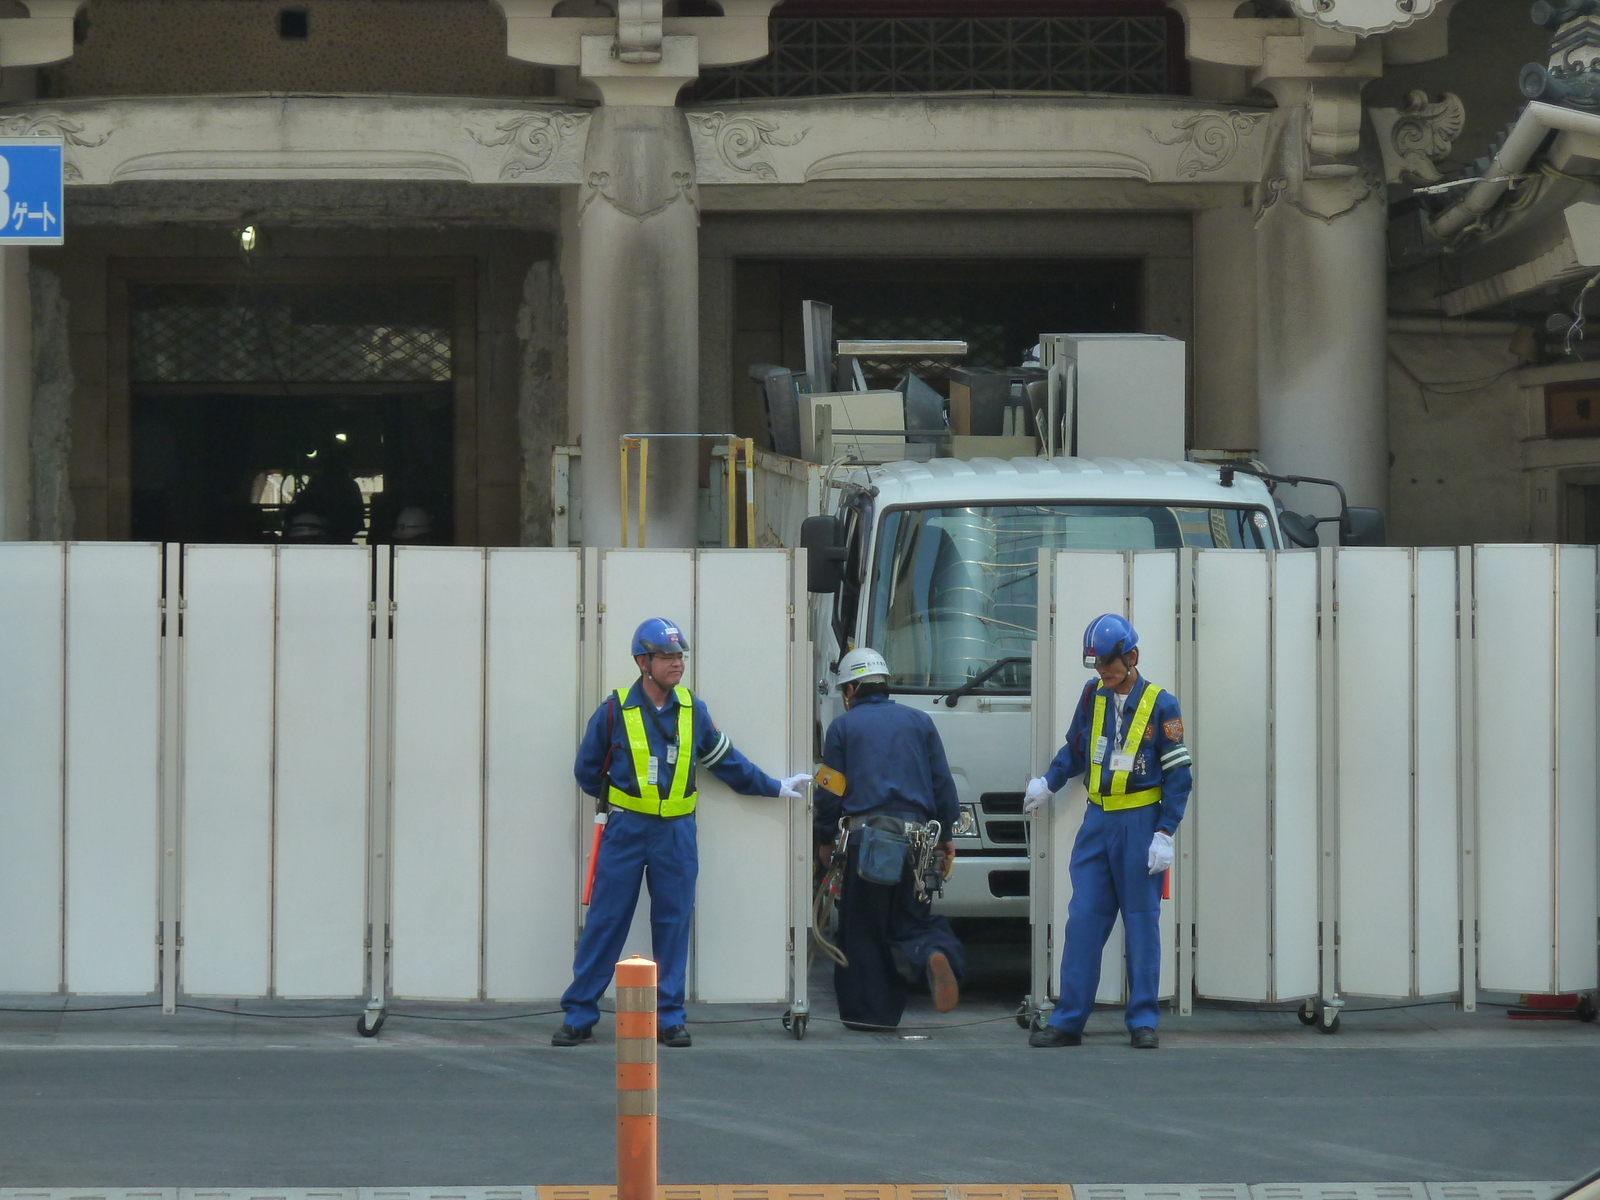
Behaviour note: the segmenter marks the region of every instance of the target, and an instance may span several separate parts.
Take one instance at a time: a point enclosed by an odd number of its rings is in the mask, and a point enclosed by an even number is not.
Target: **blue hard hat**
[[[636,656],[655,653],[666,654],[676,654],[688,651],[689,646],[679,628],[673,623],[663,618],[649,618],[639,625],[634,634],[631,653]]]
[[[1085,630],[1083,642],[1084,666],[1095,668],[1097,660],[1123,656],[1138,645],[1138,636],[1131,624],[1119,614],[1107,613],[1094,619]]]

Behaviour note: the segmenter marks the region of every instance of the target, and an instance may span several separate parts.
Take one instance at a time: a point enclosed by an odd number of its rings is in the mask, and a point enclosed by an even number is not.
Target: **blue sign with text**
[[[0,245],[58,245],[63,243],[63,143],[61,139],[38,137],[0,138]]]

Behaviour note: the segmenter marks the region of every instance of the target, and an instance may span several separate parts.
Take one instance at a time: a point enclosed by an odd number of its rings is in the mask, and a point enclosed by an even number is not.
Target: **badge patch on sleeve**
[[[1141,740],[1147,742],[1153,741],[1155,729],[1154,725],[1147,725]]]
[[[1184,735],[1184,724],[1180,717],[1163,722],[1162,728],[1167,740],[1174,742],[1182,742]]]

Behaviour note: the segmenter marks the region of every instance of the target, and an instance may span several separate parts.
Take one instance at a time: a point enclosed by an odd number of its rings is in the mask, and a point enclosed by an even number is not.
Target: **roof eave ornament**
[[[1439,0],[1291,0],[1295,14],[1327,28],[1361,36],[1370,36],[1404,29],[1431,16],[1439,6]]]
[[[1542,0],[1531,8],[1533,21],[1554,34],[1547,64],[1531,63],[1522,68],[1519,78],[1520,89],[1527,98],[1584,110],[1600,109],[1600,0],[1572,0],[1560,7]]]

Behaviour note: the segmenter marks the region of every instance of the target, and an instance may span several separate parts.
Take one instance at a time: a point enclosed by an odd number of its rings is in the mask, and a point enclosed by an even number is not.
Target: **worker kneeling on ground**
[[[697,767],[705,767],[738,793],[800,800],[798,789],[812,778],[804,773],[777,781],[747,760],[715,726],[704,703],[680,685],[688,646],[677,626],[654,617],[638,626],[631,648],[641,676],[631,688],[609,695],[590,719],[573,770],[583,792],[608,802],[609,814],[598,847],[589,914],[576,951],[573,982],[560,1001],[566,1020],[551,1039],[555,1046],[572,1046],[590,1038],[599,1016],[598,1000],[610,983],[632,920],[643,878],[649,881],[653,954],[658,964],[658,1041],[670,1047],[690,1047],[685,1010],[686,969],[698,863],[695,816]]]
[[[851,1029],[874,1030],[896,1028],[904,1011],[908,981],[926,978],[938,1011],[947,1012],[956,1006],[965,961],[960,943],[945,918],[933,916],[918,859],[937,851],[951,864],[954,847],[947,835],[960,815],[956,792],[940,737],[926,712],[896,704],[888,695],[888,667],[879,652],[857,648],[839,662],[837,677],[847,710],[827,730],[814,814],[823,868],[831,867],[842,820],[847,841],[839,898],[838,948],[845,961],[835,965],[835,989],[841,1021]]]
[[[1084,634],[1084,664],[1099,674],[1085,685],[1063,745],[1044,776],[1028,782],[1024,810],[1030,813],[1085,769],[1089,803],[1069,860],[1072,896],[1069,906],[1058,1001],[1046,1025],[1030,1034],[1029,1045],[1043,1047],[1078,1046],[1098,988],[1102,953],[1120,909],[1124,924],[1129,1000],[1124,1017],[1135,1049],[1158,1047],[1160,951],[1159,918],[1164,878],[1173,861],[1173,835],[1183,816],[1191,788],[1191,760],[1176,699],[1138,675],[1137,633],[1123,617],[1108,613],[1091,622]]]

